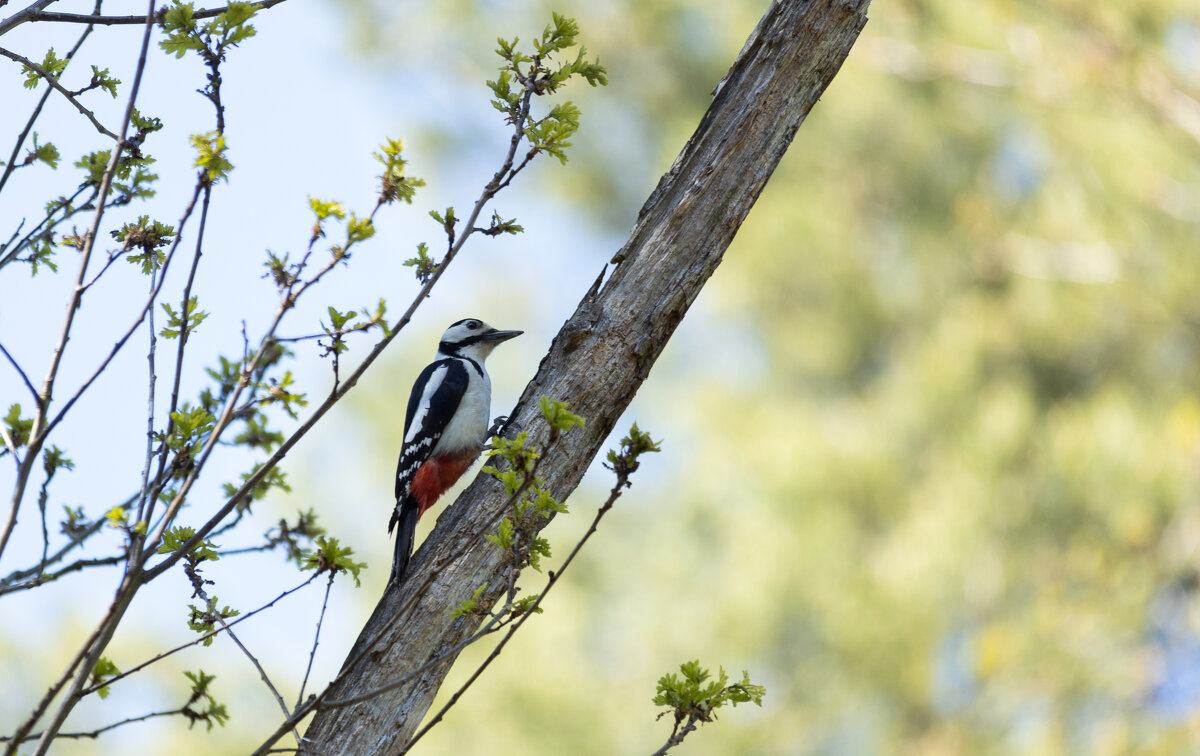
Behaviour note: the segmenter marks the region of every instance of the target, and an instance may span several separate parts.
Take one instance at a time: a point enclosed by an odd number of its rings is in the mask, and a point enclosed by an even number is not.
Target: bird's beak
[[[497,344],[523,334],[523,331],[517,330],[494,330],[486,334],[486,340],[495,344]]]

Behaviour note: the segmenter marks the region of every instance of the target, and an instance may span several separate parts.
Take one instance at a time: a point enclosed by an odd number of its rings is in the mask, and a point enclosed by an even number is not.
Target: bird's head
[[[455,322],[446,330],[440,341],[438,350],[439,356],[457,356],[470,358],[482,363],[497,344],[522,334],[520,330],[499,330],[478,319],[471,318]]]

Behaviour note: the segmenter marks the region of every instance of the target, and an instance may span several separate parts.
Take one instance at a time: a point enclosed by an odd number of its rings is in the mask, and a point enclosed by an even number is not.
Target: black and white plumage
[[[407,407],[403,444],[398,463],[395,489],[396,503],[389,525],[389,534],[398,522],[391,581],[398,582],[403,575],[412,551],[416,525],[419,518],[475,461],[487,437],[489,425],[491,383],[483,363],[495,346],[523,332],[498,330],[477,319],[465,319],[452,324],[442,336],[435,360],[420,373],[412,389]]]

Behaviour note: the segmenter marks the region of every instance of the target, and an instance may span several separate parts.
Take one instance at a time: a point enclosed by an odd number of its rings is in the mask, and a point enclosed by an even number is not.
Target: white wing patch
[[[422,433],[425,418],[430,410],[434,394],[441,385],[449,369],[447,365],[441,365],[434,370],[429,379],[417,407],[404,443],[409,444]]]

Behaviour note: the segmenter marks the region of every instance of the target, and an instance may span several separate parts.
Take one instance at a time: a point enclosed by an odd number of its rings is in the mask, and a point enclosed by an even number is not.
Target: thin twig
[[[100,133],[115,141],[119,141],[118,136],[106,128],[95,118],[94,112],[83,106],[72,92],[63,87],[55,76],[36,63],[18,54],[0,47],[0,55],[22,64],[39,74],[53,88],[61,94],[76,107],[79,112],[85,116]],[[4,33],[0,29],[0,34]]]
[[[156,347],[157,337],[154,318],[153,305],[158,271],[155,267],[151,272],[149,283],[150,308],[148,314],[148,333],[149,347],[147,355],[148,369],[147,427],[146,448],[141,489],[135,523],[142,522],[145,512],[146,493],[149,489],[149,478],[154,456],[155,401],[156,381]]]
[[[665,744],[650,756],[664,756],[671,748],[681,744],[687,735],[694,731],[698,728],[698,716],[694,714],[689,717],[685,726],[680,730],[681,720],[676,720],[673,727],[672,732]]]
[[[331,569],[322,606],[316,627],[314,639],[305,673],[302,682],[297,699],[296,708],[300,707],[304,698],[304,694],[311,671],[319,643],[319,639],[329,597],[333,583],[334,578],[336,573]]]
[[[75,533],[68,533],[70,541],[44,563],[39,563],[31,567],[14,571],[0,580],[0,595],[29,587],[24,584],[14,585],[16,581],[42,573],[46,567],[62,560],[70,551],[79,546],[90,537],[99,532],[107,521],[107,517],[101,516]],[[64,573],[74,571],[81,568],[75,567],[71,569],[65,569],[46,578],[43,582],[49,582]],[[120,509],[128,509],[137,498],[134,496],[117,505]],[[82,566],[91,566],[89,563]],[[93,560],[81,560],[87,562]]]
[[[20,251],[28,246],[34,239],[48,235],[52,235],[53,230],[60,224],[79,213],[95,209],[94,201],[98,194],[99,187],[86,182],[77,188],[70,197],[59,196],[58,200],[61,204],[54,208],[31,230],[0,258],[0,267],[4,267],[18,258]],[[90,188],[92,191],[91,195],[81,204],[76,207],[70,204]],[[61,209],[65,210],[62,217],[55,219],[55,214]],[[119,203],[120,198],[109,203],[109,208]]]
[[[15,442],[4,425],[0,423],[0,438],[2,438],[6,447],[17,465],[19,471],[22,466],[21,459],[17,451]]]
[[[35,402],[39,399],[37,391],[24,371],[4,346],[0,342],[0,351],[9,362],[22,380]]]
[[[57,0],[37,0],[33,4],[1,22],[0,23],[0,36],[12,28],[26,20],[31,16]]]
[[[42,95],[34,109],[23,130],[18,137],[3,173],[0,177],[0,191],[1,193],[7,181],[17,166],[17,157],[24,142],[38,118],[52,90],[48,88]],[[64,62],[69,63],[84,41],[90,34],[94,27],[89,24],[74,45],[67,53],[64,58]],[[93,14],[99,14],[103,0],[97,0],[93,10]]]
[[[105,25],[132,25],[145,24],[148,20],[146,15],[107,16],[66,13],[44,12],[38,11],[25,18],[21,19],[16,23],[32,22],[83,23]],[[204,9],[195,11],[193,17],[197,19],[214,17],[228,10],[228,5],[218,8]],[[286,0],[262,0],[252,4],[256,10],[270,8],[281,3]],[[160,11],[153,19],[154,23],[160,23],[164,11]],[[4,25],[0,25],[0,35],[8,30]]]
[[[142,663],[107,678],[102,682],[83,689],[79,695],[84,696],[94,693],[100,689],[142,670],[150,665],[181,651],[201,643],[225,631],[225,628],[218,628],[183,644],[161,653]],[[321,574],[315,572],[310,577],[300,584],[283,592],[271,601],[256,609],[240,615],[227,624],[230,628],[272,607],[281,600],[306,587]]]
[[[55,572],[44,574],[44,568],[54,562],[53,558],[41,561],[35,569],[40,570],[32,580],[20,583],[0,586],[0,595],[31,589],[47,583],[53,582],[65,575],[74,572],[80,571],[86,568],[100,566],[110,566],[119,564],[126,559],[126,555],[123,553],[107,557],[88,559],[80,559]]]
[[[67,401],[46,427],[46,434],[59,424],[66,414],[100,376],[140,326],[151,310],[166,280],[166,273],[173,259],[178,244],[171,247],[161,268],[159,282],[153,294],[147,301],[138,316],[122,337],[118,339],[109,353],[101,362],[93,373]],[[194,193],[180,220],[178,234],[182,234],[184,225],[193,211],[195,203],[199,195],[200,185],[198,184]]]
[[[85,732],[59,733],[54,737],[58,739],[96,739],[102,734],[108,731],[124,725],[143,721],[157,717],[180,715],[185,707],[179,709],[155,712],[125,719],[99,728],[95,730]],[[39,733],[24,735],[23,742],[41,738],[43,733]],[[0,742],[6,742],[13,739],[8,736],[0,736]]]
[[[234,632],[217,605],[216,598],[208,596],[204,588],[205,580],[201,577],[194,564],[190,560],[184,569],[192,583],[194,591],[193,595],[199,597],[208,607],[209,615],[219,623],[230,639],[243,653],[259,673],[260,677],[280,706],[285,717],[289,717],[291,713],[282,697],[259,661],[240,640]],[[299,745],[302,736],[293,728],[293,733]]]

